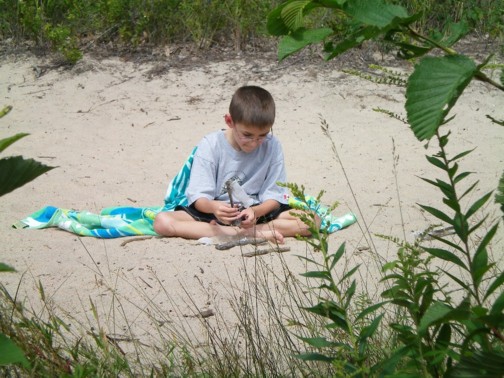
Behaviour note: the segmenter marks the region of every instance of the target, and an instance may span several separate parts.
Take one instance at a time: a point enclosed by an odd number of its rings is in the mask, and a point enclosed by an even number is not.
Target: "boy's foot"
[[[259,230],[249,229],[247,230],[243,230],[246,232],[242,234],[245,236],[260,238],[263,238],[271,242],[274,242],[278,244],[284,244],[284,236],[277,231],[273,230],[274,231],[268,230]]]

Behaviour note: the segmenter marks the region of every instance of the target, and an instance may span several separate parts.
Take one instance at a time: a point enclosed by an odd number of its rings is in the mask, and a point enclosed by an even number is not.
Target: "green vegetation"
[[[218,44],[231,45],[237,50],[256,45],[267,38],[266,21],[268,14],[281,0],[223,0],[219,1],[199,0],[186,1],[178,0],[43,0],[35,1],[13,0],[0,0],[0,40],[11,40],[17,44],[28,42],[39,48],[50,49],[59,53],[64,62],[73,64],[81,58],[82,54],[96,45],[110,43],[127,47],[167,45],[177,43],[191,43],[200,48],[208,48]],[[415,30],[425,33],[452,22],[465,22],[471,30],[481,36],[500,39],[504,36],[504,0],[434,1],[417,1],[395,0],[394,3],[404,6],[413,14],[419,14],[415,21]],[[351,34],[358,27],[345,12],[330,12],[321,8],[305,19],[312,27],[328,27],[341,37]]]
[[[327,361],[337,368],[341,376],[413,376],[418,374],[425,377],[458,376],[470,377],[485,376],[501,376],[504,363],[504,274],[491,259],[488,250],[500,223],[500,218],[484,227],[489,215],[475,216],[492,197],[491,191],[470,204],[466,199],[474,192],[477,182],[460,189],[471,173],[460,171],[460,160],[473,151],[462,151],[451,157],[448,151],[450,131],[443,131],[454,118],[447,116],[466,87],[474,80],[479,80],[504,92],[503,73],[498,83],[484,73],[491,56],[479,64],[468,57],[457,53],[452,46],[470,31],[466,22],[450,23],[440,31],[423,34],[415,26],[423,14],[410,14],[404,7],[388,4],[380,0],[370,1],[300,1],[290,0],[277,7],[269,16],[268,25],[271,34],[282,36],[278,53],[281,60],[311,44],[322,42],[328,60],[368,40],[383,39],[397,48],[399,57],[418,61],[406,83],[406,102],[407,122],[419,141],[437,141],[439,152],[425,157],[435,170],[441,170],[445,177],[433,179],[422,177],[424,181],[438,189],[447,209],[418,205],[426,212],[454,232],[453,239],[438,234],[432,237],[438,242],[433,246],[425,245],[421,236],[414,244],[384,236],[398,245],[397,259],[382,264],[383,278],[386,288],[381,294],[385,301],[357,311],[351,306],[358,286],[354,279],[342,290],[358,268],[353,269],[337,282],[333,277],[333,270],[344,252],[344,245],[334,254],[330,254],[324,235],[306,241],[324,255],[324,264],[310,262],[319,268],[304,275],[321,280],[318,288],[326,292],[315,306],[306,309],[328,319],[326,328],[331,330],[330,338],[321,336],[303,340],[310,346],[323,352],[303,354],[301,358],[312,361]],[[332,9],[350,18],[356,27],[345,37],[327,27],[309,27],[312,19],[304,19],[313,9],[322,7]],[[384,335],[380,328],[388,311],[396,315],[387,321],[390,344],[382,345],[382,353],[368,354],[369,343],[377,333]],[[396,76],[387,71],[385,79],[376,78],[374,82],[401,85],[405,82],[391,79]],[[502,204],[502,178],[494,200]],[[444,56],[426,56],[433,50],[440,51]],[[304,194],[292,186],[294,195]],[[503,123],[488,115],[498,126]],[[393,113],[379,110],[397,119]]]
[[[0,158],[0,197],[16,189],[33,180],[40,175],[54,168],[46,166],[32,159],[25,159],[20,156]],[[0,327],[0,366],[15,363],[20,363],[27,369],[30,365],[23,352],[11,339],[1,332],[3,327]],[[2,152],[9,146],[29,134],[21,133],[8,138],[0,139],[0,152]],[[0,262],[0,273],[9,272],[13,272],[14,268]],[[0,118],[2,118],[12,110],[12,106],[6,106],[0,112]],[[0,308],[0,319],[4,318],[5,313]]]

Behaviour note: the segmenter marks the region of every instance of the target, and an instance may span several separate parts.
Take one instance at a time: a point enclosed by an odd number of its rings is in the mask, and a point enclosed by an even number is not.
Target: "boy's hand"
[[[240,213],[237,207],[231,207],[229,204],[225,203],[221,203],[217,208],[215,212],[214,213],[215,216],[221,223],[229,225],[240,217]]]
[[[255,213],[252,207],[249,207],[240,212],[238,219],[239,218],[241,217],[241,227],[246,229],[249,228],[253,227],[255,225],[256,221]]]

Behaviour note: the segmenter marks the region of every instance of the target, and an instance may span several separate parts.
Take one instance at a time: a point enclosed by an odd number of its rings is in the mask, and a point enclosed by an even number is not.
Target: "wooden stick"
[[[242,254],[242,256],[247,257],[252,257],[260,255],[263,255],[276,252],[279,253],[286,252],[290,251],[290,247],[270,247],[272,248],[262,249],[258,249],[251,252],[246,252]]]

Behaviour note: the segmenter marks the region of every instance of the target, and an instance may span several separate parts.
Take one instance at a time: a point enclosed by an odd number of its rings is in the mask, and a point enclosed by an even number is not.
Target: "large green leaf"
[[[26,133],[19,133],[11,137],[5,138],[0,140],[0,152],[4,151],[7,147],[15,142],[20,139],[28,135],[30,135]]]
[[[445,117],[453,106],[462,92],[476,74],[477,70],[476,64],[470,58],[460,55],[440,57],[426,57],[417,65],[408,82],[406,94],[406,108],[408,120],[415,135],[420,141],[431,138],[445,121]]]
[[[387,4],[379,0],[369,1],[371,0],[353,0],[347,2],[347,6],[345,7],[345,11],[356,20],[366,25],[375,26],[379,28],[384,28],[394,23],[396,18],[403,19],[407,19],[409,16],[405,8],[395,5]]]
[[[4,195],[16,189],[33,180],[40,175],[56,167],[47,166],[32,159],[25,159],[20,156],[15,156],[6,158],[0,159],[0,196]]]
[[[22,350],[11,340],[5,335],[0,333],[0,366],[3,366],[16,363],[21,363],[23,366],[28,367],[30,366],[28,361],[25,356]]]
[[[299,51],[305,47],[310,44],[318,43],[322,41],[334,32],[332,29],[328,28],[313,29],[309,30],[301,28],[293,33],[282,38],[279,44],[278,49],[278,59],[281,60],[285,59],[288,56]]]
[[[302,27],[304,23],[304,16],[316,7],[325,6],[333,8],[341,6],[337,4],[340,1],[325,1],[326,4],[319,4],[320,2],[309,0],[291,0],[286,2],[285,2],[274,9],[268,14],[267,23],[267,29],[269,34],[276,36],[288,35],[291,32],[293,32]]]
[[[305,13],[305,9],[313,0],[292,0],[284,5],[281,11],[281,17],[283,21],[290,31],[294,31],[303,26],[304,15]]]

